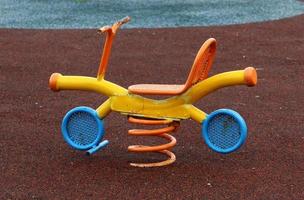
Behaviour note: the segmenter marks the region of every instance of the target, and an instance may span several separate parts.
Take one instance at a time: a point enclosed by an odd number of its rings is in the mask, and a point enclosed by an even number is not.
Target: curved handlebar
[[[236,85],[240,85],[255,86],[257,83],[257,76],[256,69],[252,67],[248,67],[243,70],[239,70],[226,72],[218,74],[217,74],[202,81],[196,84],[186,91],[182,96],[184,96],[184,99],[187,99],[187,103],[191,103],[192,104],[208,94],[217,90],[218,89],[230,86]]]
[[[104,47],[98,72],[97,77],[98,81],[99,80],[103,79],[105,74],[109,57],[113,40],[117,30],[120,26],[130,21],[130,17],[128,16],[116,22],[111,26],[105,26],[99,29],[99,32],[102,33],[106,32],[107,36],[104,46]]]

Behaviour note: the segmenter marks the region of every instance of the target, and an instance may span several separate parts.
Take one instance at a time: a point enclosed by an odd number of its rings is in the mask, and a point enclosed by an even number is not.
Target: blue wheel
[[[71,146],[76,149],[81,150],[87,150],[98,145],[98,143],[102,140],[104,133],[104,128],[103,121],[99,118],[97,112],[93,109],[88,107],[80,106],[82,107],[77,107],[71,110],[67,113],[63,119],[61,127],[63,137],[66,142]]]
[[[232,110],[226,109],[220,109],[215,111],[208,115],[206,119],[202,124],[202,135],[205,140],[206,144],[213,150],[219,153],[229,153],[234,151],[241,147],[241,145],[245,142],[247,135],[247,127],[245,121],[241,116],[241,115],[236,112]]]

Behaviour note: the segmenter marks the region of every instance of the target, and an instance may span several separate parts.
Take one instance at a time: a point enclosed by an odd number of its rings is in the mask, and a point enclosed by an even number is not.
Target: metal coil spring
[[[130,135],[137,136],[156,136],[164,138],[168,140],[170,142],[162,145],[153,146],[137,145],[132,145],[128,147],[128,151],[133,152],[155,152],[164,154],[170,157],[167,160],[159,162],[151,163],[130,163],[131,166],[138,167],[156,167],[165,166],[171,164],[176,161],[176,156],[170,151],[169,150],[176,145],[176,138],[169,134],[170,133],[176,130],[180,123],[178,121],[153,119],[133,117],[129,116],[127,120],[131,123],[146,125],[168,125],[168,127],[150,130],[142,129],[133,129],[128,131],[129,136]]]

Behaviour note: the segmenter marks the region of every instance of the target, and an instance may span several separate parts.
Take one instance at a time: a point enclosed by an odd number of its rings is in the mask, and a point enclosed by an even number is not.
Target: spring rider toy
[[[256,70],[252,67],[248,67],[243,70],[233,71],[218,74],[208,78],[208,73],[212,65],[216,49],[216,40],[211,38],[204,42],[197,54],[185,84],[181,85],[147,84],[132,85],[126,89],[109,81],[105,80],[105,74],[113,40],[119,27],[130,20],[128,16],[110,26],[105,26],[99,29],[100,33],[107,33],[97,77],[98,78],[78,76],[65,76],[58,73],[53,73],[50,78],[49,82],[49,86],[53,91],[66,90],[83,90],[96,92],[110,97],[99,106],[96,110],[88,107],[77,107],[69,111],[65,116],[62,122],[61,128],[64,140],[71,146],[76,149],[85,151],[90,155],[105,147],[110,142],[107,140],[103,140],[104,132],[103,120],[111,111],[115,111],[127,116],[130,123],[149,125],[164,125],[165,127],[151,130],[141,129],[128,130],[130,135],[139,136],[156,136],[164,138],[170,142],[162,145],[153,146],[133,145],[128,147],[128,151],[135,152],[156,152],[165,154],[169,157],[165,161],[150,163],[130,163],[130,165],[138,167],[152,167],[169,165],[175,161],[177,157],[169,150],[176,144],[176,140],[170,133],[176,130],[182,120],[191,118],[202,126],[202,136],[209,147],[213,150],[220,153],[229,153],[235,151],[244,143],[247,133],[247,127],[245,121],[237,112],[227,109],[220,109],[208,114],[195,107],[193,104],[208,94],[218,89],[229,86],[240,85],[254,86],[257,82],[257,75]],[[171,97],[165,99],[159,100],[144,97],[144,95],[170,95]]]

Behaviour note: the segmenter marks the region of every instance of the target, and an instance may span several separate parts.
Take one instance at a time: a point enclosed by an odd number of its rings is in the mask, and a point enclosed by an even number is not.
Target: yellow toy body
[[[97,76],[97,78],[80,76],[65,76],[55,72],[50,78],[49,85],[53,91],[68,90],[82,90],[96,92],[110,97],[96,109],[98,115],[100,119],[104,118],[112,111],[118,112],[125,115],[132,116],[140,120],[132,123],[148,123],[143,119],[150,119],[152,123],[154,118],[156,124],[162,120],[162,124],[172,124],[169,127],[177,127],[171,123],[190,118],[201,124],[205,120],[208,115],[204,112],[194,106],[193,104],[210,93],[227,86],[241,85],[254,86],[257,82],[257,75],[256,71],[252,66],[242,70],[227,72],[223,73],[207,78],[207,73],[211,67],[215,51],[215,39],[209,39],[203,45],[197,56],[187,81],[184,85],[150,85],[144,84],[132,86],[127,89],[106,80],[105,79],[105,74],[112,44],[115,35],[119,27],[130,20],[129,16],[120,21],[115,23],[112,27],[107,26],[100,29],[101,32],[106,32],[107,36]],[[169,99],[158,100],[144,97],[145,94],[172,95]],[[160,164],[132,164],[135,166],[159,166],[171,164],[167,162]],[[166,153],[174,160],[171,153]],[[172,138],[168,140],[172,141]]]
[[[191,118],[199,123],[201,123],[205,118],[206,114],[195,107],[192,104],[199,100],[206,95],[218,89],[229,86],[238,85],[245,85],[252,86],[252,79],[256,79],[254,68],[249,67],[244,70],[235,71],[222,73],[206,79],[190,88],[183,94],[163,100],[155,100],[143,97],[135,94],[129,93],[127,89],[110,82],[103,79],[99,80],[95,78],[79,76],[64,76],[55,72],[51,77],[50,80],[52,82],[51,87],[54,91],[65,90],[83,90],[96,92],[107,96],[110,98],[97,109],[99,115],[102,119],[111,111],[116,111],[123,114],[139,116],[151,118],[180,120]]]

